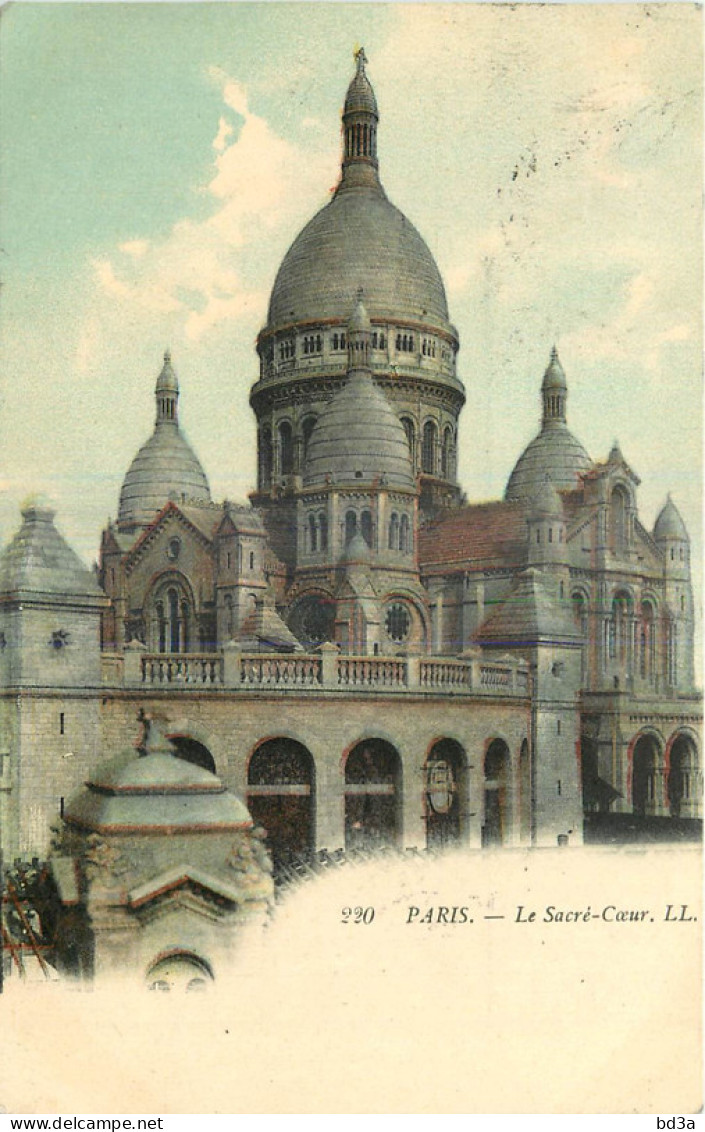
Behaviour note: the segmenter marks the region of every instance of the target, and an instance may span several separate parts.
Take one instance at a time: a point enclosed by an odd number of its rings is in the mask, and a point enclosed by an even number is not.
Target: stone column
[[[426,827],[424,813],[425,770],[421,753],[414,753],[404,759],[403,766],[402,844],[404,848],[415,847],[423,850],[426,846]]]

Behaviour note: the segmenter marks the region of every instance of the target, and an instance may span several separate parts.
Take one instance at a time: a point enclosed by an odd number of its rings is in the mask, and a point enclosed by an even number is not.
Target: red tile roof
[[[438,572],[442,568],[450,568],[476,564],[501,565],[519,564],[524,559],[527,535],[524,505],[519,502],[498,501],[463,507],[431,522],[419,531],[419,560],[421,573]]]

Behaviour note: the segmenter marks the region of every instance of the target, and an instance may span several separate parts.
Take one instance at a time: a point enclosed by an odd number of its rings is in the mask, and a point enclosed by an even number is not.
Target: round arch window
[[[411,624],[411,619],[409,611],[405,605],[397,602],[388,607],[385,620],[385,626],[387,634],[392,641],[399,642],[406,640],[409,635]]]
[[[169,540],[167,548],[167,557],[172,561],[176,561],[180,555],[181,549],[181,541],[177,536]]]

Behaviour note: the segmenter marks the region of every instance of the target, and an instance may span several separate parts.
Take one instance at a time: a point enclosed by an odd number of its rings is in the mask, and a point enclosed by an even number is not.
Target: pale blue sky
[[[438,260],[461,341],[459,370],[469,393],[460,431],[460,476],[470,499],[500,497],[516,457],[538,428],[538,387],[554,340],[569,378],[569,424],[594,458],[604,459],[615,437],[643,482],[639,494],[643,522],[650,527],[670,488],[699,547],[701,460],[701,13],[693,4],[540,6],[355,4],[17,4],[4,8],[0,22],[0,108],[3,271],[0,538],[5,542],[17,527],[19,501],[35,490],[51,496],[60,526],[87,561],[97,554],[100,528],[115,511],[122,476],[153,423],[153,387],[165,346],[171,346],[182,389],[182,422],[208,473],[215,496],[245,497],[255,482],[254,429],[246,395],[257,374],[254,344],[278,264],[299,228],[329,197],[339,163],[339,114],[357,46],[364,42],[380,107],[380,171],[388,194],[419,228]]]

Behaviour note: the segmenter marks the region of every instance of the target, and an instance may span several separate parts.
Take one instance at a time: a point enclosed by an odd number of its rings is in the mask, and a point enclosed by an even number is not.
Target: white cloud
[[[163,241],[133,240],[119,245],[115,252],[95,260],[92,266],[104,295],[121,303],[122,317],[142,311],[169,316],[173,336],[173,316],[177,316],[176,332],[194,342],[232,320],[262,318],[273,271],[259,251],[264,236],[291,229],[293,220],[303,221],[322,184],[330,183],[334,167],[331,157],[301,152],[293,143],[277,135],[265,119],[250,109],[246,86],[212,67],[209,76],[220,84],[224,104],[242,119],[238,129],[221,114],[213,141],[214,159],[212,176],[203,188],[214,206],[207,219],[182,218]]]

